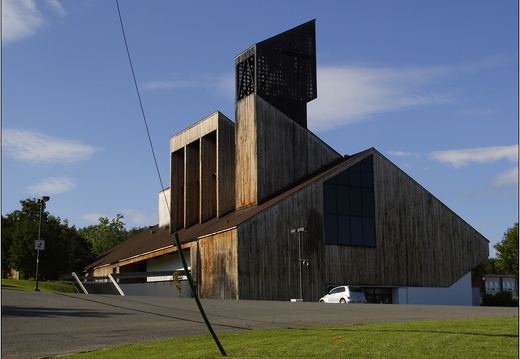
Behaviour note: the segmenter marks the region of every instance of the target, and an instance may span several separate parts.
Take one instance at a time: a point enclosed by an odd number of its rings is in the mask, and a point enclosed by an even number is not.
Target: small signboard
[[[44,250],[45,248],[45,241],[43,240],[35,240],[35,250]]]

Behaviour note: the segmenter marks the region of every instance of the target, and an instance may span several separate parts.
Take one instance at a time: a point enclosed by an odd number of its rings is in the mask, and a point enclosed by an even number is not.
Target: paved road
[[[151,341],[182,336],[209,334],[193,299],[136,296],[92,295],[14,291],[2,290],[2,358],[37,358],[109,347],[122,344]],[[378,322],[411,321],[415,320],[518,316],[518,308],[403,305],[355,304],[349,305],[331,305],[316,303],[306,303],[218,300],[202,300],[202,304],[217,336],[221,332],[282,327],[286,328]]]

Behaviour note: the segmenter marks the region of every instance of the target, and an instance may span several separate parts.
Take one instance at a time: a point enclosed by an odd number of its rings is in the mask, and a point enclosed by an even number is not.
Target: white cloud
[[[433,92],[425,88],[438,81],[443,76],[449,75],[453,70],[447,67],[433,66],[429,67],[377,68],[346,66],[336,67],[318,67],[318,98],[308,104],[309,122],[309,127],[317,131],[329,130],[336,127],[360,121],[381,113],[401,110],[417,106],[434,105],[453,102],[455,98],[450,94]]]
[[[401,150],[394,151],[390,150],[389,152],[388,150],[388,154],[393,156],[400,157],[415,157],[419,155],[411,152],[399,151]]]
[[[234,73],[228,73],[218,76],[202,75],[196,78],[185,80],[154,80],[145,82],[141,85],[143,89],[149,91],[177,90],[178,89],[204,89],[209,90],[220,96],[224,94],[233,98],[234,90]]]
[[[128,215],[129,222],[132,222],[132,226],[136,226],[140,227],[145,226],[154,225],[158,223],[158,214],[151,215],[150,213],[146,213],[138,210],[127,209],[121,212],[124,214],[125,220]]]
[[[26,189],[29,194],[34,194],[38,195],[42,194],[48,195],[64,193],[74,189],[76,185],[73,180],[65,177],[50,177]]]
[[[81,218],[93,224],[99,224],[99,219],[103,217],[107,217],[105,214],[101,213],[89,213],[81,216]]]
[[[493,162],[504,159],[513,162],[518,162],[518,145],[504,146],[499,146],[464,149],[459,149],[433,152],[430,154],[430,158],[443,164],[450,165],[457,168],[465,166],[471,163],[480,163],[480,164]]]
[[[52,164],[69,164],[90,158],[98,149],[94,147],[82,144],[76,141],[54,138],[41,133],[27,130],[11,129],[2,129],[2,145],[3,149],[7,155],[17,160],[28,163],[45,165]]]
[[[447,66],[369,67],[347,65],[343,66],[321,66],[317,68],[318,86],[318,98],[308,104],[308,117],[309,127],[315,131],[324,131],[348,124],[368,119],[382,113],[399,111],[419,106],[437,105],[456,102],[457,98],[454,93],[443,90],[433,90],[435,85],[461,75],[466,75],[501,65],[507,60],[501,56],[491,56],[472,63],[467,63]]]
[[[493,187],[517,187],[518,185],[518,176],[519,174],[518,167],[517,167],[510,169],[510,170],[500,174],[495,177],[492,182]]]
[[[2,40],[5,44],[23,39],[32,35],[36,32],[36,29],[43,25],[45,22],[42,14],[36,7],[35,1],[31,0],[2,0]]]
[[[52,8],[54,12],[55,12],[61,16],[65,16],[65,11],[59,0],[47,0],[48,5]]]
[[[38,2],[34,0],[2,0],[2,43],[6,44],[22,40],[35,34],[38,28],[39,28],[47,23],[45,14],[37,7],[43,2]],[[53,11],[61,16],[65,16],[65,11],[61,4],[58,0],[47,0],[46,3]]]

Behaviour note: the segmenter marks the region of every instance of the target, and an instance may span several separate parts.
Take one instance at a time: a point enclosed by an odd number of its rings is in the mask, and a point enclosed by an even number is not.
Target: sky
[[[308,128],[342,155],[349,155],[374,147],[489,240],[491,257],[495,256],[493,245],[503,239],[504,232],[518,220],[518,0],[415,0],[327,1],[292,0],[236,1],[119,0],[119,7],[146,120],[145,125],[133,79],[115,0],[2,0],[2,215],[21,209],[20,200],[50,196],[46,211],[79,228],[99,223],[99,217],[113,218],[122,213],[127,229],[158,224],[159,191],[169,186],[169,138],[218,110],[234,121],[234,58],[253,44],[316,18],[318,98],[308,104]]]

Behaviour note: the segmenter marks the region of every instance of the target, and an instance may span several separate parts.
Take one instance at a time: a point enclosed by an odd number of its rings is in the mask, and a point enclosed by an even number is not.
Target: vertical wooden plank
[[[380,285],[443,287],[449,286],[473,268],[488,255],[487,240],[430,193],[387,159],[375,152],[376,206],[376,226],[378,246],[378,255],[381,259],[381,270],[384,277]]]
[[[234,229],[203,238],[199,240],[200,248],[200,259],[201,297],[205,298],[220,299],[239,299],[238,294],[238,274],[237,270],[238,264],[237,241],[238,239],[236,229]]]
[[[235,125],[223,115],[219,113],[219,122],[217,136],[217,216],[219,217],[231,211],[235,208],[235,135]]]
[[[170,192],[171,213],[170,226],[170,230],[174,231],[184,227],[184,192],[185,188],[184,183],[185,174],[184,161],[184,147],[171,154]]]
[[[185,213],[184,226],[188,227],[199,222],[199,208],[200,204],[199,197],[200,190],[199,157],[199,141],[194,141],[185,147],[185,197],[184,201],[185,205]]]
[[[200,222],[204,222],[209,219],[215,217],[217,212],[217,188],[216,184],[217,170],[217,166],[216,131],[214,131],[202,137],[200,143]]]
[[[253,94],[242,99],[235,104],[236,119],[235,132],[236,139],[235,180],[236,210],[242,209],[257,203],[257,138],[257,130],[255,120],[255,99],[256,95]]]

